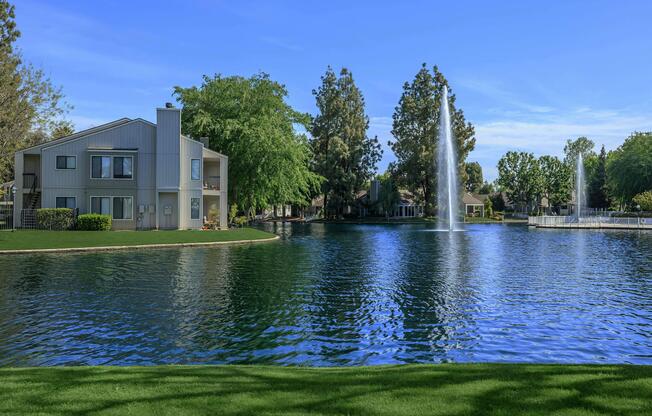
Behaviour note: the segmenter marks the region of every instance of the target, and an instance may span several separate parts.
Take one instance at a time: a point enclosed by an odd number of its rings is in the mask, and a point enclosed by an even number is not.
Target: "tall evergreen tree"
[[[607,161],[607,154],[604,145],[603,145],[599,154],[596,165],[590,180],[588,194],[589,206],[595,208],[604,209],[609,208],[610,204],[608,191],[606,167]]]
[[[434,215],[436,187],[436,153],[439,140],[438,126],[443,85],[449,86],[449,100],[452,128],[456,142],[460,177],[466,180],[465,161],[468,154],[475,146],[474,127],[465,120],[463,112],[455,107],[455,97],[446,79],[436,66],[430,71],[424,63],[413,80],[404,84],[402,95],[393,115],[393,124],[392,133],[394,140],[389,143],[398,160],[390,166],[398,176],[400,183],[420,198],[425,205],[427,215]]]
[[[367,136],[369,121],[364,108],[364,98],[355,84],[351,72],[345,68],[341,69],[339,79],[330,66],[321,78],[322,83],[318,89],[313,91],[319,112],[313,120],[310,130],[313,137],[311,142],[314,155],[314,170],[326,179],[322,185],[326,215],[342,215],[345,207],[354,203],[356,194],[368,180],[372,178],[382,154],[380,146],[376,137],[371,138]]]

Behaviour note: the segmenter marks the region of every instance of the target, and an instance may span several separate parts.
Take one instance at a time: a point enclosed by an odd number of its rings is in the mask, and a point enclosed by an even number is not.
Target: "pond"
[[[267,224],[267,229],[283,236],[276,242],[234,246],[0,257],[0,366],[244,363],[315,366],[453,362],[616,363],[652,364],[652,232],[581,230],[540,230],[521,225],[467,225],[464,232],[436,233],[425,225]]]

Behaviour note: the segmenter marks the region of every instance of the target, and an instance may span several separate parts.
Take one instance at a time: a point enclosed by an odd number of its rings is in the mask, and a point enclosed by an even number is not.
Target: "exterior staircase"
[[[30,191],[27,195],[27,200],[25,206],[25,208],[21,210],[21,227],[29,229],[36,229],[38,225],[36,214],[36,210],[41,207],[41,192],[36,190],[37,182],[36,176],[34,175],[32,185]]]

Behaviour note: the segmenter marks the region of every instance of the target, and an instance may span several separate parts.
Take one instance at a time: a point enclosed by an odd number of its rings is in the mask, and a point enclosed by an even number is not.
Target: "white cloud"
[[[594,141],[598,149],[602,144],[609,150],[617,148],[633,131],[652,131],[652,115],[635,115],[616,110],[596,110],[586,107],[582,107],[561,115],[559,111],[544,117],[532,117],[532,121],[509,119],[502,119],[476,124],[476,148],[469,158],[480,161],[485,171],[485,175],[492,179],[496,176],[495,167],[500,157],[508,151],[513,150],[533,152],[537,156],[545,154],[561,156],[566,140],[584,136]]]

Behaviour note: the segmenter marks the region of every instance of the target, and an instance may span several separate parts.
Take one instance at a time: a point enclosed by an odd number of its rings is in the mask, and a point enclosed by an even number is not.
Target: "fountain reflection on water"
[[[437,149],[437,181],[438,185],[437,190],[438,226],[440,230],[454,231],[460,229],[454,222],[459,209],[459,201],[458,192],[459,182],[457,170],[457,161],[452,132],[448,99],[448,90],[445,85],[443,89],[440,110],[439,139]]]

